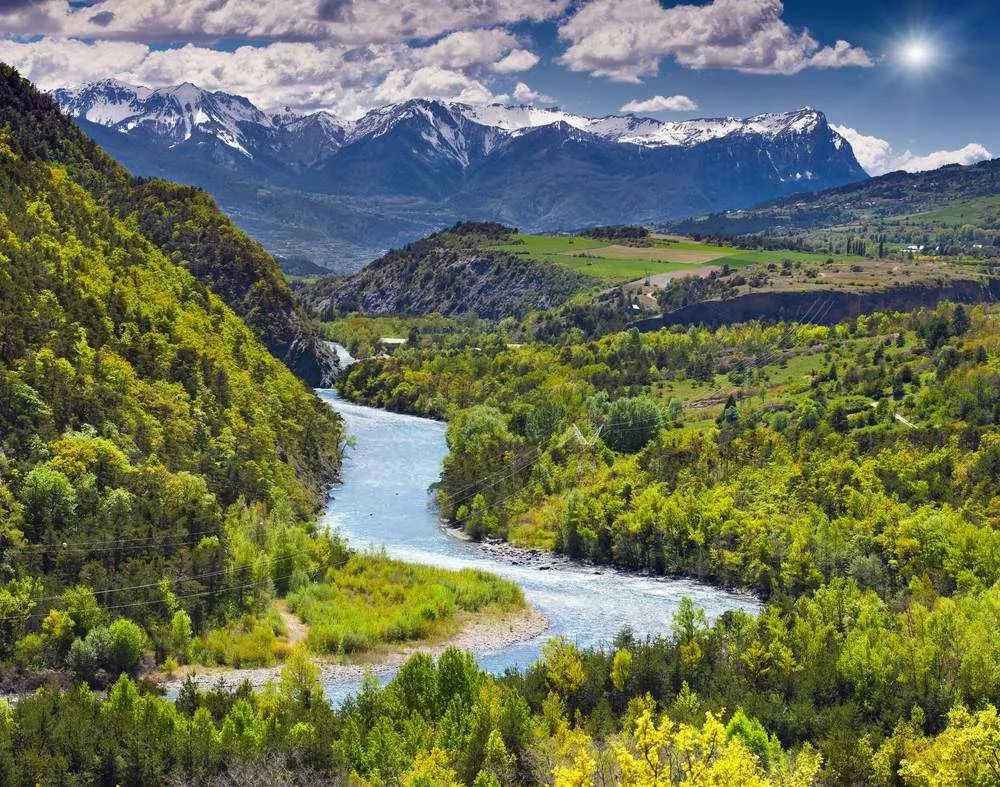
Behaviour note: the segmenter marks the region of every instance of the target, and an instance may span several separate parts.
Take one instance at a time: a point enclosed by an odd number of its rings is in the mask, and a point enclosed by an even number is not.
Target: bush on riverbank
[[[321,581],[311,581],[304,574],[296,579],[287,598],[289,608],[309,627],[307,643],[315,654],[358,656],[393,644],[445,637],[456,632],[462,613],[506,612],[526,606],[522,591],[514,584],[486,572],[470,569],[456,571],[393,560],[381,553],[358,553],[343,557],[339,566],[331,567]],[[268,667],[283,662],[293,648],[285,623],[274,605],[262,616],[246,616],[224,627],[213,629],[190,644],[167,654],[175,662],[239,668]]]
[[[235,668],[243,668],[272,666],[283,660],[290,650],[287,640],[282,637],[283,631],[282,621],[273,606],[264,617],[248,616],[226,627],[211,630],[194,647],[194,662],[207,665],[223,665]]]

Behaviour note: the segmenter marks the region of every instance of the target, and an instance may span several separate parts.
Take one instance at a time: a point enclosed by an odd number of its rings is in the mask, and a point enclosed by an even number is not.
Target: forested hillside
[[[472,534],[492,533],[635,570],[680,573],[755,587],[768,601],[758,616],[729,611],[712,624],[690,601],[680,604],[669,636],[644,642],[624,631],[603,650],[582,650],[566,640],[553,640],[530,668],[493,678],[476,667],[471,656],[450,649],[437,661],[415,655],[385,687],[369,678],[357,697],[336,708],[324,701],[315,667],[296,652],[277,683],[261,691],[184,686],[176,705],[151,695],[123,676],[104,699],[87,689],[39,692],[9,708],[0,701],[0,771],[20,785],[57,780],[68,772],[104,783],[181,781],[438,785],[590,784],[919,785],[993,783],[999,688],[997,519],[1000,344],[996,308],[945,306],[907,314],[877,314],[836,326],[784,325],[617,334],[591,343],[513,348],[481,334],[469,347],[437,348],[429,335],[416,347],[351,367],[344,386],[352,396],[410,411],[448,415],[450,456],[441,493],[447,511]]]
[[[41,127],[7,127],[0,135],[0,543],[4,558],[0,575],[0,661],[26,671],[69,664],[78,676],[101,681],[132,670],[150,647],[157,658],[185,658],[192,636],[262,609],[275,590],[287,588],[292,572],[314,577],[344,555],[336,541],[311,537],[308,527],[338,470],[342,428],[337,417],[265,349],[253,332],[205,285],[146,238],[135,214],[120,220],[81,185],[88,171],[43,161],[35,153],[47,144],[74,144],[45,129],[59,117],[44,113],[33,116]],[[6,73],[7,102],[14,77]]]
[[[757,619],[728,615],[712,627],[696,617],[676,624],[676,641],[654,647],[628,643],[627,664],[643,664],[634,692],[659,691],[668,710],[686,702],[703,710],[743,708],[786,745],[811,744],[823,755],[822,778],[827,783],[937,783],[940,761],[907,771],[906,757],[946,755],[923,737],[958,723],[972,741],[992,723],[1000,693],[995,671],[1000,655],[990,634],[997,626],[1000,387],[1000,342],[996,307],[943,306],[907,314],[877,313],[829,327],[806,323],[620,333],[589,343],[517,347],[480,339],[477,346],[440,352],[430,344],[353,365],[341,385],[347,396],[395,409],[447,417],[449,450],[440,496],[446,517],[474,537],[492,536],[634,571],[684,575],[756,590],[769,604]],[[577,697],[586,714],[604,713],[586,680]],[[982,759],[964,763],[975,773]]]
[[[134,215],[142,234],[170,258],[187,268],[243,317],[272,353],[313,386],[329,380],[336,363],[310,326],[309,320],[296,303],[275,260],[234,225],[207,194],[197,189],[154,179],[135,179],[64,116],[49,97],[41,94],[12,69],[0,63],[0,123],[22,151],[29,152],[47,162],[64,165],[70,178],[121,219]]]

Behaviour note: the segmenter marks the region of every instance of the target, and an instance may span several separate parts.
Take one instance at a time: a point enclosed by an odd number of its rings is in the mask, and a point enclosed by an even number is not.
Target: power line
[[[454,492],[447,493],[453,506],[465,502],[486,489],[495,487],[505,478],[533,465],[550,446],[540,444],[533,447],[519,465],[516,459],[509,467],[505,467],[484,476]],[[129,550],[172,545],[187,544],[189,539],[197,535],[226,535],[214,530],[194,532],[182,541],[154,543],[156,537],[124,539],[117,541],[111,540],[65,543],[61,545],[25,545],[30,548],[71,549],[79,551],[114,551]],[[292,554],[270,558],[266,561],[181,577],[164,578],[152,583],[103,589],[93,592],[95,596],[156,588],[166,582],[171,585],[272,566],[305,553],[301,550]],[[635,425],[630,421],[601,423],[591,443],[585,438],[576,423],[571,424],[583,445],[594,445],[602,429],[615,429],[619,431],[632,431],[649,428],[645,425]],[[740,362],[753,367],[765,365],[779,353],[780,348],[750,362]],[[189,598],[236,589],[242,586],[231,586],[224,588],[176,596],[177,599]],[[139,605],[165,603],[161,600],[155,600],[101,607],[105,610],[121,609]],[[833,306],[831,298],[822,303],[812,320],[818,321]],[[61,595],[39,597],[31,601],[34,607],[48,601],[62,601]],[[494,505],[505,502],[523,490],[515,489],[509,494],[492,501]],[[818,300],[818,295],[810,305],[804,316],[811,314]],[[1,620],[30,618],[34,610],[23,615]],[[91,545],[101,546],[106,544],[117,544],[113,547],[89,549]],[[792,329],[790,325],[786,330],[786,338]],[[281,579],[286,577],[280,577],[267,580]]]
[[[72,549],[82,549],[92,547],[90,546],[98,547],[109,544],[118,544],[138,542],[154,542],[160,537],[156,536],[148,536],[146,537],[136,537],[117,539],[107,539],[98,541],[84,542],[63,542],[59,544],[48,545],[44,544],[30,544],[11,547],[12,548],[25,549],[37,547],[67,548]],[[192,538],[204,535],[220,535],[219,529],[211,529],[188,533],[186,538]]]
[[[248,568],[258,569],[289,561],[306,552],[300,551],[292,554],[270,559],[263,564],[249,565],[198,575],[176,578],[170,584],[216,576],[232,572],[237,573]],[[215,594],[219,594],[256,585],[263,585],[293,577],[293,573],[276,577],[270,577],[250,583],[226,586],[209,590],[174,595],[175,600],[181,600]],[[103,611],[114,610],[146,605],[165,604],[166,599],[150,599],[146,600],[99,607]],[[95,595],[159,587],[163,580],[160,582],[95,591]],[[0,623],[28,619],[41,610],[34,609],[29,612],[0,618]],[[49,596],[31,600],[36,606],[43,601],[61,600],[63,596]],[[334,569],[342,567],[354,556],[350,555],[343,560],[333,564]]]

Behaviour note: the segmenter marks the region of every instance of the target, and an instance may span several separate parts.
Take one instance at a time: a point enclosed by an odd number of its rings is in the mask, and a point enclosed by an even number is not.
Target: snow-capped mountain
[[[293,151],[308,148],[314,155],[306,157],[311,163],[338,149],[344,140],[348,126],[326,111],[303,115],[289,111],[269,116],[244,97],[220,91],[206,91],[190,83],[158,89],[130,85],[114,79],[105,79],[78,89],[58,89],[51,94],[63,110],[72,117],[107,127],[115,131],[172,147],[186,144],[203,144],[210,138],[249,158],[263,155],[289,159],[289,163],[302,163]]]
[[[417,99],[373,109],[355,122],[347,122],[323,111],[303,115],[286,108],[283,113],[268,115],[243,97],[222,92],[209,92],[189,83],[155,90],[107,78],[76,90],[58,89],[52,94],[67,114],[127,134],[142,134],[177,146],[197,135],[208,135],[251,158],[263,152],[273,154],[304,140],[316,152],[315,161],[348,145],[381,137],[406,122],[430,149],[459,160],[468,167],[478,154],[488,155],[500,142],[544,126],[563,125],[612,143],[639,145],[645,147],[691,147],[727,137],[754,136],[772,140],[784,135],[805,135],[826,124],[823,114],[809,108],[782,114],[762,114],[744,119],[732,117],[669,121],[626,115],[591,117],[576,115],[554,108],[494,104],[484,105]],[[846,142],[833,130],[827,133],[838,148]]]
[[[203,90],[190,84],[156,90],[106,79],[78,89],[54,90],[53,97],[87,132],[136,173],[184,180],[212,191],[226,209],[274,250],[286,256],[324,257],[307,238],[333,238],[339,250],[343,239],[369,252],[418,236],[458,218],[501,220],[532,230],[573,228],[594,224],[646,222],[747,206],[796,191],[817,190],[866,178],[847,141],[831,128],[822,112],[807,108],[780,114],[670,121],[628,115],[585,118],[556,108],[468,104],[419,98],[378,108],[350,122],[326,113],[264,112],[242,96]],[[290,237],[287,209],[305,230]]]
[[[637,144],[649,147],[676,146],[691,146],[728,136],[753,134],[773,138],[786,133],[807,133],[825,121],[822,113],[806,108],[785,114],[763,114],[744,119],[730,117],[688,120],[671,122],[631,115],[612,115],[594,118],[576,115],[559,110],[524,106],[484,105],[474,106],[452,102],[448,107],[477,123],[515,133],[542,126],[561,123],[612,142]]]

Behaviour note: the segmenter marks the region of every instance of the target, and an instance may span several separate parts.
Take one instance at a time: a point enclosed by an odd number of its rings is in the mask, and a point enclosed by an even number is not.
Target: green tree
[[[71,525],[76,506],[76,491],[65,474],[46,465],[40,465],[31,469],[26,476],[20,492],[20,497],[23,508],[23,518],[25,535],[32,540],[38,540],[44,537],[50,538],[67,529]]]
[[[607,421],[602,434],[604,442],[614,450],[629,453],[634,453],[640,450],[658,434],[663,424],[663,415],[658,401],[650,397],[644,396],[635,398],[625,397],[612,401],[607,412]]]
[[[966,307],[961,304],[957,304],[954,308],[952,314],[951,329],[951,333],[956,336],[961,336],[965,334],[970,330],[971,322]]]
[[[137,624],[130,620],[123,618],[119,618],[111,623],[107,630],[108,636],[107,654],[108,666],[115,674],[122,673],[130,674],[136,667],[148,643],[145,633]]]
[[[170,645],[171,655],[183,664],[190,660],[193,637],[192,620],[185,610],[177,610],[170,619]]]

